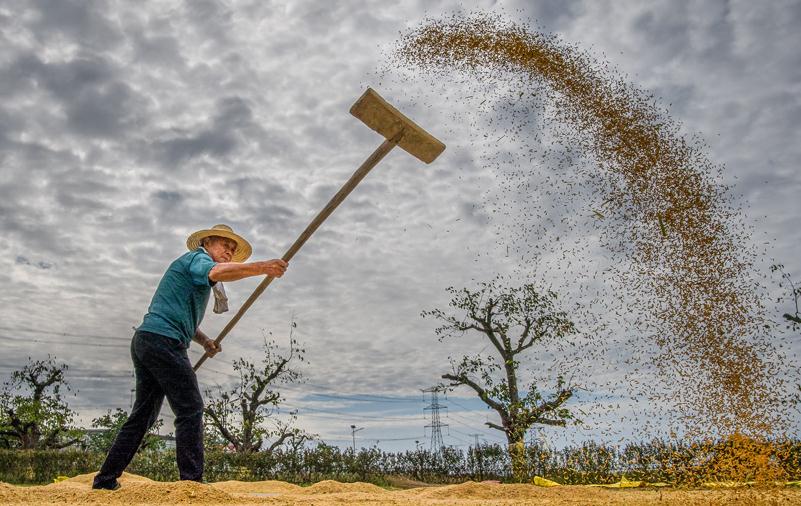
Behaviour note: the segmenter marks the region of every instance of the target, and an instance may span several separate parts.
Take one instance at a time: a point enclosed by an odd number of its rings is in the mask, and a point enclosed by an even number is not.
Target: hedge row
[[[301,484],[330,479],[346,482],[361,481],[385,485],[391,476],[403,476],[430,483],[454,483],[469,480],[510,480],[508,453],[499,445],[486,445],[466,450],[447,448],[437,454],[424,450],[389,453],[374,447],[356,452],[324,444],[313,447],[243,455],[213,450],[206,453],[205,479],[209,481],[240,480],[278,480]],[[698,480],[759,479],[739,456],[739,450],[730,442],[715,445],[712,453],[708,447],[654,441],[617,447],[588,443],[555,451],[539,446],[528,446],[528,477],[541,476],[567,484],[612,483],[625,476],[629,479],[653,482],[691,483]],[[48,483],[60,475],[72,476],[97,471],[106,455],[101,453],[68,449],[31,451],[15,450],[0,450],[0,482],[27,484]],[[172,481],[178,478],[174,451],[146,450],[136,455],[127,471],[161,481]],[[801,467],[801,442],[795,441],[781,445],[781,450],[765,455],[768,460],[759,465],[776,473],[762,478],[799,479]],[[714,464],[699,471],[703,463]]]
[[[260,452],[246,455],[219,451],[206,451],[205,476],[206,481],[243,480],[280,480],[295,483],[311,483],[327,479],[349,482],[360,481],[386,485],[386,477],[402,475],[423,481],[444,483],[461,481],[465,479],[505,479],[507,463],[504,453],[497,447],[488,448],[480,469],[465,461],[464,452],[447,449],[440,455],[424,450],[400,453],[387,453],[375,448],[363,449],[356,453],[320,443],[316,447],[290,451]],[[0,450],[0,482],[23,484],[39,484],[52,482],[57,476],[72,476],[97,471],[106,455],[96,452],[67,449],[63,450]],[[178,479],[174,450],[138,452],[127,471],[159,481],[173,481]]]

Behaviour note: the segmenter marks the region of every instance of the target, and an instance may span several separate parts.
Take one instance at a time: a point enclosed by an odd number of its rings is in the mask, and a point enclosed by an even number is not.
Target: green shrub
[[[206,451],[205,479],[209,482],[231,480],[277,480],[303,484],[329,479],[345,482],[362,481],[383,485],[390,481],[387,477],[402,476],[421,481],[440,484],[487,480],[509,481],[511,477],[508,454],[502,445],[485,445],[467,450],[449,447],[438,453],[422,449],[394,453],[384,452],[376,447],[355,451],[319,443],[314,447],[245,454],[228,453],[218,449]],[[565,484],[609,483],[619,481],[621,477],[652,482],[690,483],[697,455],[693,451],[694,445],[656,440],[650,442],[628,445],[622,448],[592,443],[569,447],[556,452],[535,444],[526,448],[528,478],[538,475]],[[59,475],[73,476],[97,471],[105,458],[105,453],[73,450],[0,450],[0,481],[19,484],[48,484]],[[173,481],[178,479],[174,450],[143,450],[136,455],[127,471],[160,481]],[[798,479],[801,462],[801,441],[790,441],[778,447],[783,449],[777,456],[789,479]]]

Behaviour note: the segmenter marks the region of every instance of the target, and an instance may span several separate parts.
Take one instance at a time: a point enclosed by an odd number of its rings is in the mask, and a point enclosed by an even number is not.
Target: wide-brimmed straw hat
[[[217,224],[210,228],[195,232],[189,236],[186,243],[189,250],[192,251],[198,248],[204,238],[212,236],[218,236],[230,239],[237,243],[237,247],[232,258],[232,262],[243,262],[252,254],[252,247],[244,238],[233,232],[232,228],[224,224]]]

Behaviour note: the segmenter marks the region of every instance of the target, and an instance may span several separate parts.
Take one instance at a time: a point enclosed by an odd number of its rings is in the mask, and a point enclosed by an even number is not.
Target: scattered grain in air
[[[599,372],[618,355],[652,373],[662,381],[643,381],[642,373],[628,373],[625,386],[613,380],[593,385],[597,389],[614,389],[633,399],[649,399],[649,406],[670,406],[670,412],[632,410],[627,422],[651,438],[667,423],[676,439],[691,443],[693,459],[677,454],[673,471],[677,480],[699,483],[714,478],[774,480],[787,478],[776,462],[785,456],[788,415],[780,397],[787,388],[779,372],[789,369],[770,341],[771,320],[761,302],[763,294],[753,277],[758,254],[748,247],[751,234],[729,189],[719,183],[723,168],[711,162],[700,139],[688,139],[655,98],[636,88],[607,63],[534,28],[493,14],[477,13],[430,20],[404,34],[391,54],[386,73],[408,71],[408,81],[426,82],[451,104],[457,96],[466,102],[456,119],[472,127],[471,147],[482,154],[484,167],[494,170],[496,191],[486,191],[484,207],[496,226],[524,267],[532,273],[556,256],[552,269],[573,280],[587,311],[587,327],[595,322],[598,332],[579,346],[574,363],[563,357],[561,364],[576,367],[584,378]],[[608,334],[606,341],[598,338],[604,327],[599,320],[614,318],[632,337]],[[600,271],[587,275],[585,259],[600,256],[606,261]],[[598,210],[589,215],[570,211],[589,205]],[[505,141],[493,147],[492,139]]]

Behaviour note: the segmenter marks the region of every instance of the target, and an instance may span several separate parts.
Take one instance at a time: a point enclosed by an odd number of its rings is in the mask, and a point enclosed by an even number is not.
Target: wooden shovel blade
[[[350,109],[350,113],[387,139],[391,139],[401,131],[405,132],[397,145],[424,163],[431,163],[444,151],[445,145],[408,118],[386,101],[376,92],[369,87]]]

